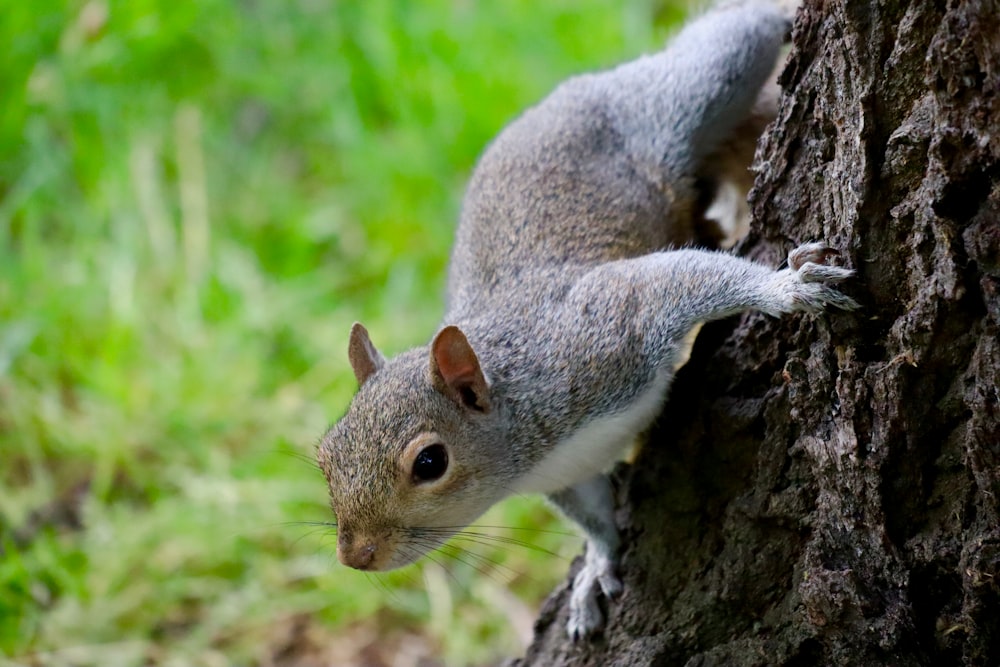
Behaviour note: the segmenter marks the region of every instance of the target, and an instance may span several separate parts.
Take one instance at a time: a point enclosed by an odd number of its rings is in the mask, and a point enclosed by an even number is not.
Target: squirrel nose
[[[337,552],[339,560],[344,564],[355,569],[364,570],[372,569],[377,549],[376,545],[374,541],[361,539],[362,540],[339,540]]]

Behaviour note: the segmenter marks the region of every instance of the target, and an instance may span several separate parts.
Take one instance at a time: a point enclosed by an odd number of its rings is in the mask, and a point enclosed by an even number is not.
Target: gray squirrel
[[[832,287],[853,273],[827,262],[836,253],[818,242],[801,245],[788,255],[788,268],[777,270],[721,252],[695,249],[665,250],[697,240],[698,180],[720,176],[717,156],[753,118],[753,107],[771,74],[790,26],[787,12],[772,3],[750,2],[716,7],[688,24],[662,51],[607,71],[573,77],[503,130],[483,154],[468,184],[451,260],[444,325],[430,343],[387,360],[371,342],[364,327],[356,323],[350,333],[349,358],[360,387],[346,415],[325,434],[318,448],[318,461],[328,483],[338,529],[338,557],[343,564],[362,570],[388,570],[409,564],[440,545],[504,497],[517,493],[541,492],[587,535],[584,562],[573,583],[567,631],[576,640],[604,627],[598,596],[613,598],[623,590],[617,569],[620,542],[607,470],[655,419],[693,332],[700,324],[754,308],[771,315],[835,307],[849,310],[858,304]]]

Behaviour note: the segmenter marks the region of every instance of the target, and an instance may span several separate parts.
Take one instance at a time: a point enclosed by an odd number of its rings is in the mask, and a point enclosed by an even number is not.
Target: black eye
[[[412,473],[415,480],[419,482],[426,482],[439,479],[447,471],[448,461],[447,449],[441,444],[434,444],[426,447],[419,452],[414,460]]]

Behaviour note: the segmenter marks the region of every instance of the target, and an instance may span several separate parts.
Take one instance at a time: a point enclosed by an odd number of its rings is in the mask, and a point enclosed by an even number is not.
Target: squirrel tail
[[[631,153],[678,177],[691,176],[748,114],[771,73],[790,28],[788,12],[780,8],[777,2],[750,1],[738,4],[729,3],[709,11],[688,25],[660,52],[626,64],[605,73],[601,78],[611,102],[610,109]]]

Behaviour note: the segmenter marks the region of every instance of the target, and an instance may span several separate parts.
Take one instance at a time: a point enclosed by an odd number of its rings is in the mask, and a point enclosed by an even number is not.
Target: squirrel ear
[[[374,347],[364,326],[356,321],[351,328],[348,352],[350,362],[359,385],[363,385],[369,377],[384,366],[386,358]]]
[[[480,366],[478,358],[463,332],[457,326],[447,326],[438,333],[431,344],[430,353],[430,373],[432,385],[441,393],[469,409],[485,413],[491,410],[488,384]]]

